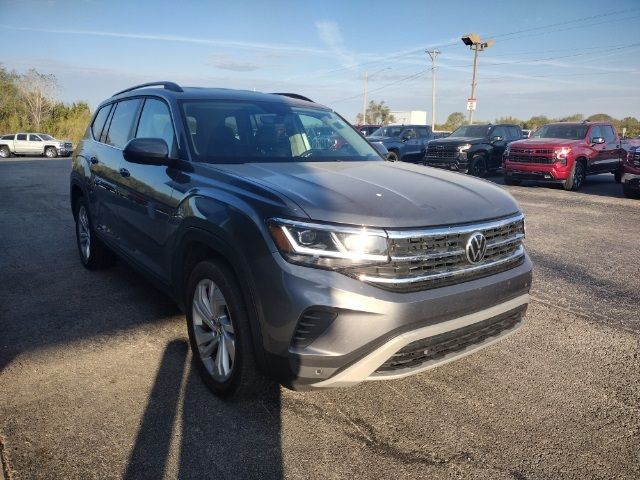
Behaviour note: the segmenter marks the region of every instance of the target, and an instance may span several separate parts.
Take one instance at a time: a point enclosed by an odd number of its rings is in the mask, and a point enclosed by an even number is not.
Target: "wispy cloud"
[[[187,43],[214,46],[272,52],[270,51],[279,52],[311,54],[326,56],[332,56],[334,52],[324,49],[319,49],[288,44],[268,43],[248,42],[216,39],[201,37],[193,37],[173,35],[136,33],[94,30],[70,29],[58,29],[31,27],[24,27],[12,25],[0,24],[0,28],[13,30],[55,34],[122,38],[181,43]]]
[[[214,54],[209,56],[209,63],[219,69],[240,72],[249,72],[257,70],[262,67],[255,62],[241,61],[229,55],[219,54]]]
[[[344,41],[338,25],[334,22],[322,21],[317,21],[316,26],[320,39],[335,55],[344,67],[348,67],[354,65],[356,62],[352,52],[345,48]]]

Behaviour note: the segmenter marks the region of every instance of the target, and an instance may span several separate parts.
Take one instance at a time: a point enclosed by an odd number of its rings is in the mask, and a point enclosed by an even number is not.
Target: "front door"
[[[590,143],[595,153],[589,161],[589,164],[587,170],[590,173],[596,173],[606,171],[609,160],[609,155],[607,151],[607,144],[605,139],[605,143],[597,144],[593,143],[593,139],[598,138],[606,138],[605,134],[600,125],[595,125],[591,127],[588,137]]]
[[[491,157],[489,160],[488,168],[496,168],[500,166],[502,162],[502,157],[508,142],[508,136],[507,132],[505,128],[501,126],[496,126],[490,133],[490,140],[493,147]],[[500,137],[500,140],[492,140],[498,137]]]
[[[38,135],[34,134],[29,134],[28,147],[28,153],[34,155],[40,155],[44,153],[43,146],[43,141]]]
[[[123,158],[120,168],[122,205],[119,210],[122,224],[122,246],[128,253],[149,270],[165,281],[170,279],[164,278],[169,269],[169,259],[165,258],[164,252],[169,234],[169,221],[178,203],[172,197],[173,189],[168,166],[146,165],[130,162]],[[171,157],[175,156],[176,144],[173,124],[168,105],[162,100],[155,98],[147,98],[144,102],[137,127],[134,134],[134,138],[161,138],[168,144]]]

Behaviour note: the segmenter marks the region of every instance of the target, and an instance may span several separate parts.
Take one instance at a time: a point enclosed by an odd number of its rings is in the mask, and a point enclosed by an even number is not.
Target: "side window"
[[[91,127],[92,132],[93,136],[96,140],[99,140],[106,120],[108,116],[111,109],[112,105],[106,105],[99,110],[95,117]]]
[[[604,133],[601,130],[600,126],[597,125],[592,127],[589,136],[589,141],[594,138],[599,137],[604,137]]]
[[[170,152],[174,151],[175,139],[174,130],[169,109],[163,101],[155,99],[147,99],[144,104],[136,134],[136,138],[161,138],[166,142]]]
[[[415,129],[411,128],[404,130],[402,134],[402,138],[411,139],[412,139],[416,138],[417,135]]]
[[[498,126],[500,127],[495,127],[490,135],[490,137],[494,137],[499,136],[504,140],[506,139],[506,132],[504,127]]]
[[[430,138],[430,134],[428,129],[426,128],[417,128],[417,132],[419,137],[422,138]]]
[[[41,141],[43,140],[37,135],[33,134],[29,134],[30,141],[42,142]]]
[[[607,143],[612,143],[616,141],[616,138],[612,128],[610,125],[602,125],[600,128],[604,135],[604,137]]]
[[[122,149],[132,137],[133,124],[141,101],[140,99],[122,100],[116,104],[108,132],[104,141],[108,144],[118,148]]]
[[[25,134],[19,134],[16,136],[16,140],[21,141],[26,141],[27,139],[27,135]]]
[[[511,126],[512,127],[508,127],[509,139],[512,140],[516,140],[521,138],[521,131],[517,127]]]

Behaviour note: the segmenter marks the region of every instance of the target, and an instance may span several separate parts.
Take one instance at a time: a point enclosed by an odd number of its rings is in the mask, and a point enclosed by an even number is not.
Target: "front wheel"
[[[48,158],[56,158],[58,155],[57,149],[54,147],[47,147],[45,150],[45,156]]]
[[[399,154],[398,152],[394,150],[390,150],[388,153],[387,160],[393,162],[399,161],[400,159]]]
[[[249,318],[244,302],[241,290],[233,274],[224,264],[208,260],[200,263],[195,267],[189,279],[186,294],[187,306],[186,315],[189,339],[193,356],[204,383],[215,395],[237,399],[249,397],[263,390],[269,383],[257,368],[251,338]]]
[[[487,166],[485,158],[483,155],[477,155],[472,158],[471,164],[468,170],[468,173],[474,176],[479,177],[484,177],[487,172]]]
[[[586,171],[584,163],[580,161],[575,161],[570,175],[563,183],[563,188],[568,191],[578,191],[582,187],[586,177]]]
[[[11,155],[11,153],[8,147],[7,146],[4,146],[0,147],[0,158],[9,158]]]

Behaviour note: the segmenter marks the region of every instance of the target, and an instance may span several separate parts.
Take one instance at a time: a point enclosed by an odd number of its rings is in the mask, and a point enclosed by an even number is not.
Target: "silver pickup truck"
[[[70,156],[73,150],[73,146],[71,142],[58,140],[47,134],[35,133],[19,133],[0,136],[0,158],[7,158],[13,155],[22,155],[45,156],[49,158],[54,158],[60,156]]]

